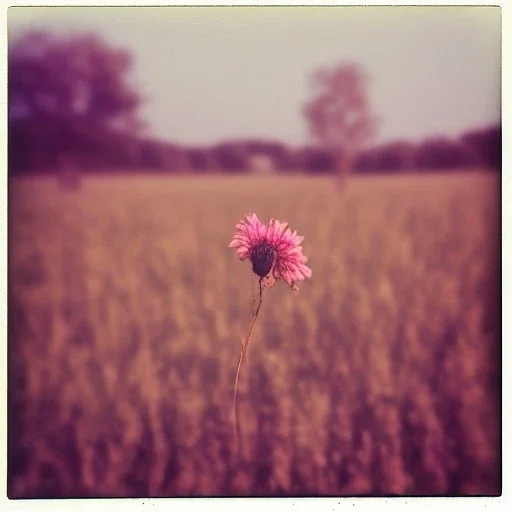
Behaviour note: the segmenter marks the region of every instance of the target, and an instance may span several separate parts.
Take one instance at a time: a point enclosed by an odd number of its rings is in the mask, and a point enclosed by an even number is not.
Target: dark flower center
[[[263,277],[267,276],[271,269],[274,262],[276,256],[276,252],[273,246],[266,242],[261,242],[255,246],[251,252],[250,259],[252,263],[253,272],[263,278]]]

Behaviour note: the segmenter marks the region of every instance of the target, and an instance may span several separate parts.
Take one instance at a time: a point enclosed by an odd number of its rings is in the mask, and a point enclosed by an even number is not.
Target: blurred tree
[[[245,146],[238,142],[225,142],[214,147],[213,151],[216,160],[222,169],[228,172],[236,172],[247,171],[249,164],[249,154]]]
[[[354,164],[354,170],[358,173],[371,173],[378,169],[379,165],[379,156],[378,151],[374,148],[368,148],[358,154]]]
[[[332,172],[336,170],[336,158],[328,151],[313,147],[304,147],[298,151],[296,159],[302,169],[305,169],[308,173],[315,174],[322,174]]]
[[[415,145],[405,140],[400,141],[396,141],[374,148],[367,149],[359,154],[355,164],[355,169],[359,172],[367,172],[410,171],[414,166],[415,160]]]
[[[478,158],[472,150],[460,142],[451,140],[443,137],[434,137],[426,140],[418,146],[415,156],[415,166],[420,170],[443,169],[455,169],[474,165],[478,165]]]
[[[381,170],[404,171],[411,170],[414,165],[414,160],[415,148],[413,144],[407,141],[396,141],[391,143],[387,144],[380,148],[379,162]]]
[[[274,158],[275,163],[277,171],[287,172],[291,172],[300,170],[300,166],[297,161],[298,157],[298,153],[297,149],[283,146],[282,152]]]
[[[163,142],[161,150],[163,153],[165,168],[168,172],[172,172],[185,173],[191,171],[193,168],[189,156],[188,151],[181,147]]]
[[[160,142],[152,140],[146,140],[141,142],[140,147],[142,165],[145,169],[160,170],[165,170],[167,166],[168,162],[165,145]]]
[[[206,148],[192,148],[188,150],[188,159],[190,163],[192,170],[197,173],[202,173],[211,172],[218,169],[218,164],[215,158],[214,152],[210,149]]]
[[[320,68],[312,74],[312,84],[315,90],[315,96],[305,107],[303,112],[309,125],[312,135],[335,157],[338,174],[338,184],[343,187],[357,155],[374,133],[378,122],[371,114],[366,91],[367,76],[359,65],[354,63],[347,63],[330,70]]]
[[[463,134],[461,139],[464,144],[478,155],[481,164],[496,169],[500,169],[502,164],[502,137],[501,126],[497,126],[484,129],[476,130]]]
[[[109,48],[100,38],[94,35],[80,35],[62,38],[43,32],[33,32],[25,35],[10,46],[8,53],[8,86],[9,122],[14,138],[11,147],[13,154],[12,163],[19,163],[19,151],[31,151],[38,146],[38,136],[49,142],[45,149],[47,153],[52,153],[51,163],[62,169],[67,180],[81,153],[90,150],[87,143],[98,139],[98,135],[106,131],[117,130],[133,133],[142,127],[135,115],[141,99],[125,80],[132,63],[131,55],[123,50]]]

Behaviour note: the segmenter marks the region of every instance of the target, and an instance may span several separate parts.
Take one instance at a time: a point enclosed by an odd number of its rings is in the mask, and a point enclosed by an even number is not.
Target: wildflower
[[[255,310],[246,340],[243,344],[239,359],[235,382],[233,407],[235,426],[235,436],[239,441],[239,434],[237,404],[237,392],[240,370],[248,346],[260,311],[263,295],[263,289],[272,287],[278,280],[282,280],[291,286],[293,290],[298,290],[297,282],[312,276],[312,270],[305,265],[307,259],[302,252],[302,245],[303,237],[290,230],[287,223],[283,223],[275,219],[270,220],[268,227],[261,223],[255,213],[253,213],[248,215],[236,225],[237,230],[228,247],[235,248],[240,260],[250,259],[253,272],[259,276],[259,302]]]
[[[271,219],[268,227],[261,223],[254,212],[236,225],[237,231],[228,247],[237,249],[238,257],[242,260],[249,258],[252,264],[253,272],[259,276],[265,287],[271,287],[280,279],[289,284],[294,290],[298,290],[297,282],[312,276],[311,269],[305,265],[307,258],[303,255],[301,244],[304,238],[291,231],[287,224],[275,219]]]

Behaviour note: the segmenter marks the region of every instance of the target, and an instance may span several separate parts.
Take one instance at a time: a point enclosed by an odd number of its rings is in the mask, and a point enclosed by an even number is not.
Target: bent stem
[[[253,314],[253,316],[247,337],[242,346],[237,369],[235,382],[233,404],[233,409],[235,433],[235,438],[240,452],[240,446],[239,442],[240,438],[240,434],[238,416],[238,386],[240,370],[245,357],[248,346],[252,336],[262,303],[262,294],[263,288],[262,286],[263,278],[259,278],[259,302],[257,307]]]

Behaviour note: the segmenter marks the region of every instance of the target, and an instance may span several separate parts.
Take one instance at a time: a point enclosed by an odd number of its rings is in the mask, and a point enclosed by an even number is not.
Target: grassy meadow
[[[9,187],[8,491],[9,497],[356,495],[444,495],[497,494],[501,492],[500,415],[501,393],[499,273],[499,175],[470,172],[445,175],[353,178],[344,195],[338,194],[331,179],[298,177],[124,178],[86,178],[80,191],[65,193],[52,178],[11,180]],[[249,262],[240,262],[228,244],[242,214],[253,210],[265,224],[271,216],[287,221],[301,235],[313,274],[296,293],[282,283],[267,291],[240,383],[240,413],[244,452],[237,457],[233,436],[232,393],[241,342],[252,318],[251,295],[256,281]]]

